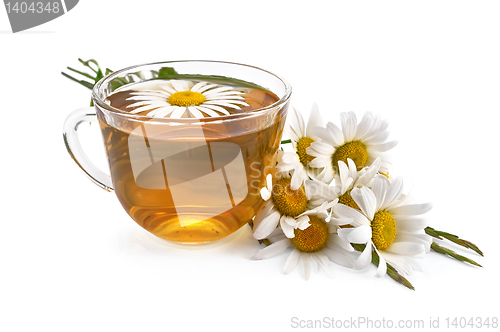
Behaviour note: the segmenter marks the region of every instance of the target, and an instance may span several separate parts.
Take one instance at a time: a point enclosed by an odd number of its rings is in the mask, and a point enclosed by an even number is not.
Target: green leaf
[[[174,76],[174,77],[178,77],[179,75],[175,70],[174,68],[170,67],[163,67],[159,70],[158,74],[158,78],[161,79],[168,79]]]

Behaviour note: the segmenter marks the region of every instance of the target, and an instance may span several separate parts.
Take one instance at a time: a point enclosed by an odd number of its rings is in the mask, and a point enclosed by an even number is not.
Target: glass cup
[[[154,235],[173,242],[188,244],[198,244],[216,241],[236,231],[251,220],[262,203],[259,190],[265,185],[265,177],[273,166],[281,138],[291,94],[291,86],[277,75],[256,67],[234,63],[211,61],[173,61],[134,66],[114,72],[100,80],[93,88],[92,97],[95,107],[78,109],[68,116],[64,125],[63,137],[68,151],[75,162],[94,183],[108,191],[114,191],[123,207],[135,222]],[[130,113],[111,106],[107,98],[115,92],[124,91],[137,83],[171,78],[184,80],[195,77],[199,80],[207,78],[231,82],[245,82],[251,85],[262,87],[274,94],[278,101],[252,111],[214,117],[196,118],[157,118]],[[77,137],[77,130],[81,123],[94,121],[98,119],[109,163],[110,175],[94,166],[83,151]]]

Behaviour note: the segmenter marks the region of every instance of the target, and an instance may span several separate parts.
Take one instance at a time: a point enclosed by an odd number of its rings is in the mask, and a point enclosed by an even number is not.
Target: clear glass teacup
[[[114,191],[123,207],[135,222],[154,235],[173,242],[189,244],[207,243],[226,237],[250,221],[261,203],[260,190],[264,185],[266,175],[274,165],[274,157],[279,146],[291,94],[291,87],[285,80],[270,72],[256,67],[234,63],[211,61],[172,61],[135,66],[117,71],[105,77],[94,86],[92,96],[95,107],[76,110],[66,118],[63,135],[67,149],[73,159],[91,180],[105,190]],[[77,137],[78,125],[98,119],[110,167],[110,175],[94,166],[83,151]]]

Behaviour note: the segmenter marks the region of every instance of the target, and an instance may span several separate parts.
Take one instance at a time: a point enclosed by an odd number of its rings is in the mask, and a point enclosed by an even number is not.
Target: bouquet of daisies
[[[454,235],[428,227],[425,215],[433,206],[429,203],[419,203],[411,196],[403,192],[403,178],[392,176],[390,150],[396,146],[397,141],[389,141],[388,121],[367,111],[359,122],[354,112],[340,113],[340,127],[331,122],[324,124],[316,104],[313,104],[307,126],[298,111],[291,107],[283,133],[290,138],[281,142],[282,148],[277,152],[275,167],[266,177],[266,186],[259,191],[265,203],[257,213],[251,224],[254,238],[266,246],[253,255],[251,259],[263,259],[272,257],[291,249],[283,270],[288,275],[300,263],[305,279],[309,279],[313,270],[318,272],[321,268],[333,277],[332,263],[360,270],[372,263],[377,266],[376,277],[387,275],[409,288],[415,289],[405,277],[415,270],[422,270],[421,260],[431,250],[477,266],[477,263],[438,244],[435,239],[448,240],[482,254],[475,245]]]

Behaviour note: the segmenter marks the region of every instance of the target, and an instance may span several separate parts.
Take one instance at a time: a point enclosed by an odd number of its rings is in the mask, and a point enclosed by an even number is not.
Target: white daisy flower
[[[391,183],[384,175],[377,175],[373,182],[372,188],[365,187],[352,189],[350,194],[360,210],[339,203],[335,208],[335,213],[341,221],[350,223],[355,228],[343,228],[338,231],[340,237],[352,243],[361,243],[366,244],[366,248],[359,257],[354,266],[355,270],[364,268],[371,262],[372,248],[378,253],[380,260],[376,275],[380,277],[386,274],[386,260],[399,271],[405,274],[410,274],[415,269],[421,269],[420,264],[414,259],[422,256],[429,251],[432,240],[425,232],[426,223],[424,219],[418,216],[428,212],[432,207],[431,203],[419,204],[408,204],[407,196],[402,194],[403,182],[401,178],[397,178]]]
[[[277,171],[282,172],[292,172],[291,189],[296,190],[302,183],[310,178],[314,179],[323,180],[317,177],[320,170],[309,167],[309,162],[314,158],[306,153],[306,149],[314,142],[320,140],[316,133],[318,128],[323,126],[323,122],[316,103],[314,103],[308,121],[307,126],[305,126],[302,116],[295,108],[291,107],[291,110],[287,116],[287,121],[285,125],[284,132],[290,139],[295,151],[285,152],[280,163],[277,166]]]
[[[331,180],[336,175],[338,162],[342,161],[347,164],[347,158],[353,160],[358,169],[370,165],[379,157],[381,161],[380,172],[386,173],[391,163],[386,152],[394,147],[397,143],[396,141],[386,141],[389,134],[387,121],[383,120],[378,116],[374,116],[369,112],[365,113],[360,123],[358,125],[356,116],[353,112],[341,113],[342,130],[331,122],[327,123],[326,128],[317,128],[317,135],[324,141],[320,142],[313,142],[306,150],[308,155],[315,157],[309,164],[310,167],[323,168],[319,176],[326,180]]]
[[[364,167],[362,170],[358,171],[357,167],[352,160],[348,157],[348,165],[342,161],[338,161],[339,170],[335,175],[335,180],[329,185],[316,181],[310,187],[312,190],[310,204],[314,205],[318,205],[325,201],[331,201],[338,199],[339,203],[358,209],[358,207],[351,197],[350,192],[353,188],[366,186],[370,188],[376,175],[378,174],[380,166],[380,159],[378,158],[368,167]]]
[[[290,184],[291,178],[282,176],[274,177],[269,173],[266,177],[266,185],[260,192],[262,199],[266,202],[262,208],[258,211],[254,219],[254,231],[253,235],[256,240],[264,239],[268,236],[275,230],[279,223],[289,236],[293,236],[293,229],[307,227],[308,218],[303,216],[310,206],[308,202],[311,197],[309,187],[308,189],[309,182],[306,182],[297,189],[292,191]]]
[[[268,239],[271,244],[254,254],[251,259],[258,260],[273,257],[283,252],[289,248],[293,248],[285,264],[284,270],[285,274],[292,272],[299,263],[299,261],[302,266],[303,275],[306,280],[310,278],[312,271],[318,272],[321,266],[326,271],[329,276],[333,277],[333,270],[330,264],[330,261],[343,266],[352,267],[355,262],[353,258],[356,254],[349,242],[339,237],[337,233],[338,226],[328,222],[329,213],[325,213],[325,209],[317,210],[309,213],[309,223],[308,227],[303,229],[299,228],[294,229],[294,238],[287,237],[281,228],[277,228],[269,235]]]
[[[353,188],[357,188],[366,187],[371,188],[373,182],[380,169],[381,163],[380,158],[378,158],[368,167],[364,167],[360,172],[352,159],[348,158],[347,160],[347,164],[342,161],[338,161],[338,171],[335,175],[334,188],[335,193],[339,199],[339,203],[349,206],[358,210],[359,208],[352,198],[350,193]]]
[[[196,82],[185,80],[170,80],[158,82],[158,89],[152,90],[145,90],[130,93],[133,96],[126,100],[138,101],[127,106],[129,108],[135,108],[129,113],[139,113],[148,111],[147,116],[158,118],[169,116],[171,118],[193,118],[216,117],[230,114],[229,109],[240,110],[242,106],[248,106],[243,96],[244,92],[235,90],[233,87],[220,85],[202,81]]]

